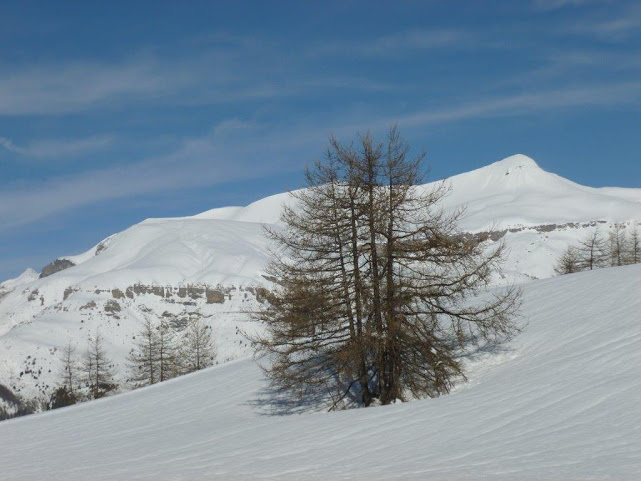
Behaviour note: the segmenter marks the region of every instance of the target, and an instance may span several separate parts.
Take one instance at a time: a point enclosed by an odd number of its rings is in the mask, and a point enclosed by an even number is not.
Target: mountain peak
[[[527,168],[525,169],[540,168],[536,162],[531,158],[523,154],[515,154],[492,164],[491,165],[501,169],[509,170]]]
[[[477,171],[483,179],[484,186],[496,188],[500,186],[505,189],[520,189],[528,185],[536,185],[541,188],[550,181],[550,174],[542,170],[532,158],[522,154],[516,154],[482,168]]]
[[[10,279],[0,283],[0,290],[5,289],[12,289],[20,285],[25,284],[34,280],[38,279],[39,275],[35,270],[31,268],[27,268],[24,272],[14,279]]]

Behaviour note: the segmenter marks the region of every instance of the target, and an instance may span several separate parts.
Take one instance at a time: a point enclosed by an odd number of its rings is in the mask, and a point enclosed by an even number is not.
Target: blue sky
[[[338,2],[91,2],[13,2],[0,8],[0,279],[12,278],[30,265],[38,270],[56,256],[80,253],[107,236],[147,217],[189,215],[222,205],[244,205],[265,196],[303,185],[302,167],[321,156],[330,133],[347,140],[360,131],[384,132],[395,121],[413,146],[427,151],[432,178],[441,178],[482,166],[517,152],[529,155],[546,169],[586,185],[641,187],[641,5],[638,1],[572,0],[375,2],[350,0]]]

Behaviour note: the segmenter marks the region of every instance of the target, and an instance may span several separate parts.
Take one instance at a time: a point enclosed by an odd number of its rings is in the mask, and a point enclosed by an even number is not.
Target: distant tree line
[[[135,388],[153,384],[209,367],[215,362],[216,350],[210,326],[198,320],[190,320],[186,329],[178,335],[173,334],[167,323],[163,322],[156,326],[147,318],[142,329],[137,337],[135,346],[130,353],[128,361],[132,375],[130,381]]]
[[[0,420],[27,415],[50,409],[54,409],[75,404],[82,401],[103,397],[118,389],[118,384],[114,381],[115,365],[108,356],[104,347],[104,337],[97,331],[94,336],[89,336],[85,349],[79,357],[75,345],[69,340],[61,352],[61,369],[57,386],[48,400],[38,397],[28,398],[12,395],[13,399],[5,400],[4,406],[0,406]]]
[[[568,246],[559,258],[554,271],[560,275],[606,267],[641,263],[641,242],[638,225],[634,225],[629,233],[623,223],[615,223],[607,233],[602,233],[598,226],[591,232],[576,244]]]
[[[62,365],[59,383],[51,397],[48,408],[53,409],[70,405],[87,400],[101,398],[118,389],[118,385],[114,379],[116,366],[108,356],[104,346],[104,339],[99,331],[89,336],[85,349],[79,357],[77,354],[77,350],[74,344],[69,340],[62,352],[61,359]]]
[[[129,376],[127,386],[133,389],[161,382],[174,377],[196,371],[213,365],[217,356],[211,328],[199,320],[191,320],[184,331],[175,334],[164,321],[156,325],[148,317],[143,323],[142,328],[134,338],[135,343],[128,357]],[[75,347],[70,340],[62,351],[61,359],[62,367],[58,384],[50,399],[47,409],[53,409],[71,405],[83,401],[104,397],[118,390],[119,386],[115,381],[116,367],[108,356],[104,346],[104,339],[99,332],[89,337],[86,347],[81,356],[77,355]]]

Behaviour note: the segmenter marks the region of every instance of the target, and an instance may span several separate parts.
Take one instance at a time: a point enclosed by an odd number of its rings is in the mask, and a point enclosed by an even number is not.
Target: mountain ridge
[[[71,338],[81,346],[87,336],[100,328],[116,361],[122,363],[142,320],[147,316],[170,321],[178,327],[191,317],[203,318],[218,331],[221,361],[249,355],[251,351],[239,332],[254,329],[243,312],[259,301],[256,287],[270,284],[263,270],[269,258],[269,246],[263,230],[265,224],[277,228],[282,204],[293,201],[286,192],[261,199],[244,207],[224,207],[185,217],[147,219],[107,238],[80,255],[59,257],[76,265],[39,279],[32,270],[20,278],[0,284],[0,382],[16,390],[47,391],[55,381],[58,350]],[[509,248],[502,278],[496,278],[497,283],[519,282],[552,276],[554,263],[565,247],[586,235],[598,224],[605,230],[616,221],[630,226],[641,221],[641,189],[594,188],[583,186],[543,170],[529,157],[519,154],[469,172],[421,186],[427,190],[447,181],[452,193],[442,201],[444,209],[468,208],[460,226],[464,233],[476,234],[491,228],[490,243],[500,239]]]

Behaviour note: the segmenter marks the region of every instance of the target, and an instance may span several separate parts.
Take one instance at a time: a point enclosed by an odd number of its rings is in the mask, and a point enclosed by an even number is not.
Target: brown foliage
[[[356,144],[344,145],[331,138],[325,162],[318,162],[306,172],[308,188],[292,193],[296,205],[282,210],[284,228],[267,231],[275,246],[269,272],[279,282],[262,309],[253,316],[267,325],[267,335],[252,339],[272,361],[266,369],[275,387],[305,395],[328,394],[332,408],[354,404],[368,406],[376,399],[383,404],[412,397],[436,396],[448,392],[456,378],[462,375],[460,352],[472,343],[501,341],[518,331],[512,321],[519,306],[519,291],[511,287],[479,299],[500,264],[503,248],[502,244],[488,252],[480,243],[460,235],[457,225],[463,211],[444,214],[438,205],[449,189],[444,182],[429,190],[420,187],[422,155],[409,159],[409,148],[393,127],[384,142],[376,142],[370,134],[360,137]]]

